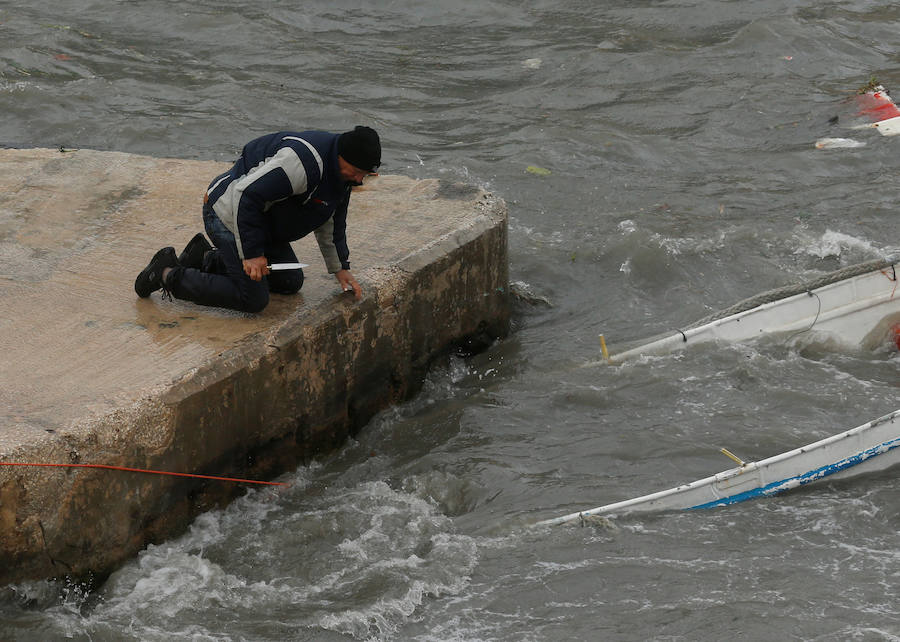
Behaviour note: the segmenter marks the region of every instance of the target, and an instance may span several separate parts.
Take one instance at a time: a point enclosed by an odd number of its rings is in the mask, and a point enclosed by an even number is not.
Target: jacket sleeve
[[[346,220],[350,194],[349,189],[346,195],[335,211],[332,217],[315,230],[316,238],[328,271],[333,274],[342,269],[350,270],[349,251],[346,240]]]

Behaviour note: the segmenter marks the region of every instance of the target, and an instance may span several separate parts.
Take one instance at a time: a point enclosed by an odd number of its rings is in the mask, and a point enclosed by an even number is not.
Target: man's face
[[[340,156],[338,156],[341,177],[343,181],[356,186],[362,185],[365,177],[371,174],[369,171],[360,169],[349,163]]]

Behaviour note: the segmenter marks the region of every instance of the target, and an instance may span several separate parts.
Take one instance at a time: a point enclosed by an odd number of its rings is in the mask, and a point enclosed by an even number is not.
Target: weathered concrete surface
[[[392,176],[373,178],[351,198],[348,231],[352,270],[364,289],[362,302],[340,293],[335,278],[327,274],[313,236],[293,244],[300,260],[311,264],[301,295],[274,297],[260,315],[241,315],[160,298],[140,299],[133,292],[133,280],[159,246],[174,245],[178,251],[201,228],[200,199],[210,179],[228,166],[220,163],[151,158],[110,152],[31,149],[0,152],[0,462],[91,463],[268,480],[342,441],[378,410],[415,392],[431,359],[454,345],[477,336],[501,337],[508,329],[506,209],[503,202],[482,191],[462,185]],[[147,544],[181,532],[193,516],[242,492],[235,484],[101,470],[0,466],[0,584],[40,576],[102,577]]]

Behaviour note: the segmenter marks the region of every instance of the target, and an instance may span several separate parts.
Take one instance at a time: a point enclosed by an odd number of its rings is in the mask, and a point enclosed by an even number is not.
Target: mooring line
[[[196,474],[135,468],[100,464],[67,464],[43,463],[0,462],[0,466],[43,467],[76,468],[89,468],[162,475],[206,479],[210,480],[265,485],[281,486],[288,485],[283,482],[274,482]]]

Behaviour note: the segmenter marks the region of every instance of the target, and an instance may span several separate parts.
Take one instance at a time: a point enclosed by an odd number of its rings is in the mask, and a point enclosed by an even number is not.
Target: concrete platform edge
[[[480,212],[467,227],[439,239],[391,266],[358,273],[366,294],[358,303],[338,295],[313,309],[299,309],[272,330],[255,335],[137,403],[81,425],[70,426],[14,454],[17,461],[91,463],[269,480],[339,446],[380,410],[417,392],[432,361],[458,345],[480,346],[509,332],[506,205],[486,194],[477,203]],[[100,581],[149,543],[159,542],[183,532],[198,513],[223,505],[246,490],[237,484],[92,469],[0,468],[0,583],[64,576],[81,581]]]

